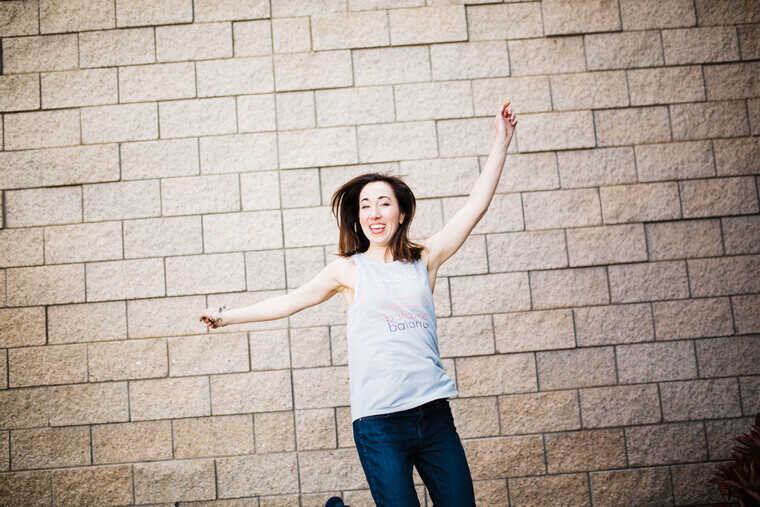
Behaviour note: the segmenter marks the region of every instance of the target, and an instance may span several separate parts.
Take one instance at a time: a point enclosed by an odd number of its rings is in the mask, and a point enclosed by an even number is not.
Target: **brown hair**
[[[416,208],[416,200],[410,188],[399,177],[377,173],[368,173],[355,177],[344,184],[332,195],[332,211],[337,220],[340,233],[339,238],[339,256],[348,257],[355,253],[364,252],[369,248],[369,241],[363,232],[359,222],[359,196],[362,189],[366,184],[377,181],[384,181],[390,185],[399,204],[400,210],[404,217],[403,222],[396,231],[390,242],[390,247],[394,260],[415,261],[420,259],[424,247],[409,240],[408,233]]]

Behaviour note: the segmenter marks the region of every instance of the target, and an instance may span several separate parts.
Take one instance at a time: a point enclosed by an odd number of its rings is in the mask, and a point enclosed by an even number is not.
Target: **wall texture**
[[[327,205],[332,191],[349,177],[368,170],[404,174],[420,199],[415,236],[437,231],[462,203],[485,160],[492,136],[492,115],[506,98],[520,115],[518,128],[492,208],[459,253],[444,267],[435,294],[444,362],[462,394],[452,404],[473,474],[479,505],[690,505],[720,501],[714,487],[703,484],[760,407],[760,136],[760,2],[753,0],[564,0],[488,2],[402,0],[5,0],[1,2],[0,153],[0,494],[1,505],[174,504],[229,506],[321,505],[329,494],[342,493],[354,507],[372,504],[352,441],[348,401],[344,302],[337,298],[286,320],[208,330],[197,319],[206,306],[240,307],[300,285],[334,256],[337,231]]]

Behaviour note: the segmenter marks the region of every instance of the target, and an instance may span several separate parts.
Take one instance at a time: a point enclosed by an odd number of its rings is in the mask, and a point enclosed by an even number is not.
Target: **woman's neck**
[[[373,247],[372,245],[363,253],[373,260],[379,263],[386,263],[393,262],[394,260],[392,252],[390,248],[386,246],[379,246]]]

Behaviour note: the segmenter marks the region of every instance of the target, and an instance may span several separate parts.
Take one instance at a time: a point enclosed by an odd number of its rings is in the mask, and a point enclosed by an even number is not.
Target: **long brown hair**
[[[332,211],[337,220],[339,229],[339,256],[348,257],[355,253],[364,252],[368,249],[370,242],[363,232],[359,220],[359,196],[362,189],[366,184],[377,181],[382,181],[387,183],[391,186],[404,218],[389,244],[394,260],[415,261],[420,259],[424,246],[412,242],[408,237],[409,228],[415,213],[416,201],[411,189],[399,177],[377,173],[368,173],[355,177],[344,184],[332,195]]]

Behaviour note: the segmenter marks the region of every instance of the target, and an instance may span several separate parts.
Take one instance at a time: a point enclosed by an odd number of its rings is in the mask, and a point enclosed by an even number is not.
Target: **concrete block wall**
[[[0,505],[319,505],[338,492],[354,507],[372,504],[353,444],[349,411],[344,304],[338,297],[284,320],[208,330],[196,319],[205,306],[243,306],[299,286],[335,256],[337,231],[328,207],[331,193],[349,177],[369,170],[403,174],[420,199],[414,236],[433,234],[461,206],[488,154],[493,115],[502,100],[511,99],[520,121],[494,201],[468,242],[442,269],[435,296],[443,361],[461,391],[451,405],[470,463],[479,505],[701,505],[721,501],[715,488],[704,483],[760,406],[760,2],[741,0],[478,0],[3,0],[0,4],[0,207]],[[431,505],[416,474],[421,503]]]

